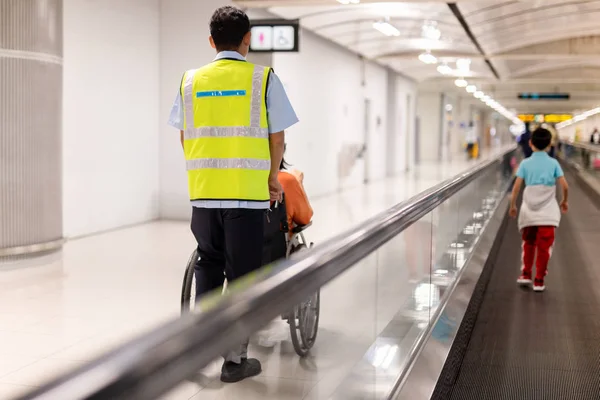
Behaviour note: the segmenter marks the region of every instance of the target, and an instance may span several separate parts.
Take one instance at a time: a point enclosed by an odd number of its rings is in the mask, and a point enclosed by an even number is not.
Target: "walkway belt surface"
[[[514,220],[508,223],[495,263],[457,379],[452,390],[451,399],[459,400],[468,399],[600,399],[600,211],[571,177],[570,212],[564,218],[557,232],[555,248],[549,266],[545,293],[533,293],[531,289],[520,289],[516,283],[520,270],[521,243]]]

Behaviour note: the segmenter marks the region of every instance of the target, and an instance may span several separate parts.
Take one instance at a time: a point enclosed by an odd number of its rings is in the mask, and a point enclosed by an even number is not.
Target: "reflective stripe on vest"
[[[182,85],[182,91],[184,107],[184,148],[188,173],[188,183],[191,200],[210,199],[224,200],[269,201],[268,183],[268,176],[270,171],[269,136],[266,115],[266,84],[270,69],[244,62],[229,60],[219,60],[200,69],[186,72]]]

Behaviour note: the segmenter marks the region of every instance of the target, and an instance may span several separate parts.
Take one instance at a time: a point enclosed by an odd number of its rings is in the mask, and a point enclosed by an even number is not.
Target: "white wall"
[[[286,159],[295,167],[304,171],[306,190],[311,197],[329,194],[340,189],[362,184],[367,170],[368,178],[373,180],[385,177],[387,172],[386,146],[389,140],[387,127],[389,110],[386,102],[388,90],[388,73],[386,69],[373,63],[363,61],[355,54],[309,32],[301,31],[300,53],[277,53],[272,56],[272,65],[282,81],[300,120],[298,124],[287,131],[287,148]],[[211,62],[215,54],[206,41],[208,36],[208,21],[214,9],[228,2],[213,0],[194,1],[190,0],[161,0],[160,71],[160,214],[162,218],[189,219],[190,210],[187,191],[185,169],[177,131],[167,126],[168,116],[179,86],[184,70]],[[367,169],[361,159],[356,162],[347,177],[340,179],[338,175],[338,159],[344,149],[360,146],[365,142],[365,98],[369,98],[371,105],[368,146]],[[416,98],[414,85],[410,81],[394,76],[404,93],[412,92],[412,100]],[[410,124],[404,124],[397,133],[407,137],[401,130],[410,129]],[[414,120],[414,114],[405,118]],[[400,112],[408,112],[403,107]]]
[[[387,104],[388,74],[386,69],[373,63],[364,61],[364,68],[365,74],[364,81],[365,85],[363,89],[364,97],[370,100],[370,108],[368,126],[368,138],[367,147],[368,149],[366,158],[367,166],[366,170],[367,174],[366,178],[370,181],[379,179],[386,176],[386,152],[389,118]],[[363,121],[363,129],[365,124]]]
[[[339,189],[361,184],[365,177],[364,160],[356,162],[349,175],[341,179],[338,175],[338,161],[343,149],[362,145],[365,141],[365,98],[371,101],[369,126],[368,161],[369,179],[375,179],[385,176],[385,158],[379,155],[384,152],[385,143],[387,111],[385,101],[387,74],[385,69],[370,63],[364,63],[358,56],[307,31],[302,31],[301,52],[290,54],[273,54],[273,66],[282,81],[301,122],[287,131],[287,145],[286,157],[295,167],[304,170],[306,190],[313,196],[325,195]],[[382,123],[377,125],[378,115]]]
[[[564,140],[569,141],[577,141],[585,143],[589,143],[593,131],[596,128],[600,129],[600,115],[593,115],[581,121],[576,122],[568,126],[558,130],[559,137]]]
[[[431,92],[423,92],[418,94],[417,107],[417,113],[420,125],[418,134],[419,162],[424,163],[438,161],[441,154],[442,146],[441,140],[442,124],[442,100],[443,94],[439,92],[429,93]]]
[[[388,123],[387,152],[387,176],[393,176],[404,173],[415,165],[416,159],[415,149],[416,133],[416,101],[417,95],[416,84],[410,80],[390,71],[388,75],[388,90],[387,101]]]
[[[63,165],[64,229],[66,237],[78,236],[154,219],[158,216],[158,141],[159,17],[158,0],[105,0],[101,1],[79,0],[64,0],[64,7]]]
[[[361,83],[361,62],[358,56],[329,43],[306,31],[302,31],[301,42],[301,53],[273,54],[273,67],[281,79],[301,122],[287,131],[287,159],[298,168],[304,171],[307,192],[314,196],[329,193],[336,190],[345,184],[359,183],[364,176],[354,177],[354,182],[338,180],[338,158],[343,146],[363,143],[364,109],[364,101]]]

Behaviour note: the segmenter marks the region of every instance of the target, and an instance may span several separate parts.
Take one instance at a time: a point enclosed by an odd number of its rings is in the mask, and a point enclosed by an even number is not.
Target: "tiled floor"
[[[194,244],[186,222],[158,222],[71,241],[65,247],[62,253],[16,266],[0,264],[0,399],[6,399],[39,385],[51,377],[78,366],[131,337],[179,314],[179,298],[183,269]],[[389,257],[374,254],[322,290],[321,325],[316,345],[310,357],[302,361],[296,356],[286,334],[287,325],[275,324],[271,331],[278,331],[283,339],[272,348],[255,345],[251,350],[263,363],[264,372],[258,377],[238,384],[223,386],[217,379],[220,367],[218,362],[167,395],[166,399],[236,399],[242,396],[246,399],[319,399],[328,397],[363,354],[400,305],[410,278],[408,268],[398,268],[398,263],[377,265]],[[311,241],[319,242],[468,168],[472,163],[455,161],[451,164],[426,165],[403,177],[381,181],[333,195],[313,200],[316,221],[307,233]],[[396,299],[381,298],[381,292]],[[395,258],[398,249],[389,247]]]

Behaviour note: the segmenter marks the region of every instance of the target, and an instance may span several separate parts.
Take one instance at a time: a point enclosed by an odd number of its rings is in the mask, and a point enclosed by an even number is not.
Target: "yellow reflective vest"
[[[188,175],[189,196],[191,200],[222,200],[269,201],[268,179],[270,170],[270,161],[269,138],[266,104],[266,92],[268,77],[271,69],[243,61],[223,59],[213,62],[199,69],[187,71],[183,77],[181,87],[184,111],[184,150]]]

